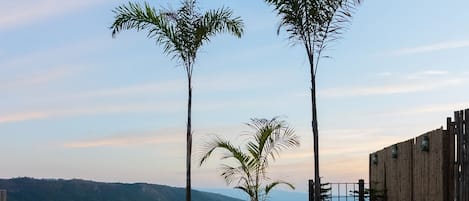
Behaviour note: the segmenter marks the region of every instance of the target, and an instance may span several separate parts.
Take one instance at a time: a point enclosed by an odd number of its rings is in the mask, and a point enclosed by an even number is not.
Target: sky
[[[1,165],[0,178],[22,177],[49,178],[78,178],[109,182],[147,182],[183,187],[185,183],[185,133],[187,93],[184,69],[176,62],[166,55],[154,40],[146,38],[146,32],[125,31],[113,39],[109,29],[114,17],[112,9],[127,2],[122,0],[92,0],[70,1],[48,0],[0,1],[0,149]],[[365,1],[359,6],[347,31],[326,53],[330,58],[321,59],[317,78],[321,177],[328,182],[349,182],[368,177],[368,154],[384,147],[419,135],[445,125],[446,119],[456,110],[469,108],[469,26],[468,0],[435,1],[396,1]],[[307,180],[313,178],[313,162],[308,64],[304,50],[288,41],[286,33],[276,34],[279,19],[263,1],[199,0],[201,10],[228,6],[245,21],[245,33],[241,39],[228,35],[217,36],[202,48],[194,71],[193,110],[194,148],[193,164],[197,163],[204,143],[216,134],[239,143],[242,134],[250,129],[244,124],[252,118],[270,118],[278,116],[287,121],[301,138],[301,147],[282,153],[269,170],[271,177],[287,180],[296,185],[298,191],[307,191]],[[215,157],[203,166],[194,165],[192,185],[197,188],[225,187],[225,183],[219,175],[219,159]],[[155,7],[179,7],[178,0],[149,1]]]

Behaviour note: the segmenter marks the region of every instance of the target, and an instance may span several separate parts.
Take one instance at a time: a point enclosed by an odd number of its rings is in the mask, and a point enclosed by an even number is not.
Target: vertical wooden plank
[[[386,172],[385,168],[386,162],[386,153],[385,149],[384,149],[377,152],[370,154],[370,175],[369,179],[370,189],[372,189],[372,191],[378,195],[384,195],[386,191]],[[373,164],[371,160],[371,159],[374,154],[378,155],[377,160],[378,158],[377,164]]]
[[[414,139],[412,139],[405,142],[401,143],[400,142],[400,147],[403,151],[403,156],[405,157],[400,158],[399,171],[400,185],[401,187],[400,191],[401,191],[400,201],[413,201],[413,195],[412,191],[413,181],[413,151]]]
[[[445,179],[446,191],[445,200],[454,200],[455,198],[455,189],[456,185],[455,178],[454,180],[456,174],[455,163],[455,141],[454,128],[454,124],[451,120],[451,118],[447,118],[447,130],[444,131],[445,147],[444,146],[445,154]]]
[[[461,158],[462,148],[461,150],[462,144],[462,136],[460,131],[461,123],[460,119],[460,115],[459,111],[455,111],[454,113],[455,125],[455,130],[457,142],[456,146],[456,163],[457,177],[454,179],[457,181],[457,185],[456,192],[457,197],[456,201],[463,201],[462,198],[462,191],[461,174],[460,170],[461,164]]]
[[[416,138],[416,142],[413,148],[413,185],[414,201],[446,201],[446,191],[447,185],[445,185],[447,170],[445,166],[446,161],[450,159],[445,156],[445,136],[442,129],[438,129],[424,134]],[[425,137],[428,137],[429,141],[429,151],[422,151],[420,146]]]
[[[386,147],[385,150],[386,154],[385,155],[385,165],[386,163],[385,170],[385,174],[386,176],[385,183],[387,194],[387,200],[390,201],[399,201],[398,196],[399,192],[400,191],[396,190],[398,186],[397,169],[397,164],[396,159],[393,159],[391,155],[391,147]]]
[[[448,162],[448,166],[447,185],[448,183],[447,192],[448,192],[447,197],[448,198],[444,200],[454,200],[455,196],[455,186],[456,188],[455,176],[456,172],[455,167],[455,142],[454,127],[454,123],[453,123],[451,118],[449,116],[447,119],[447,128],[446,133],[447,131],[448,144],[449,148],[448,149]]]
[[[469,109],[466,109],[464,112],[464,147],[463,151],[464,157],[464,161],[463,166],[464,166],[463,170],[464,180],[464,186],[463,186],[465,190],[465,201],[469,201],[469,154],[469,125],[468,127],[469,121]]]
[[[413,139],[407,141],[396,144],[398,148],[398,158],[392,158],[392,146],[385,148],[386,152],[386,185],[387,195],[388,201],[412,201],[412,182],[413,178],[412,174],[413,172],[412,167],[413,143]]]

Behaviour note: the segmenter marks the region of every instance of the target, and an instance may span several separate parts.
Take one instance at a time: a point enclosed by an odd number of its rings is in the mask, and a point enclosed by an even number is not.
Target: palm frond
[[[220,33],[225,32],[231,33],[239,38],[243,33],[244,25],[240,17],[233,17],[233,11],[226,7],[215,10],[210,10],[202,14],[196,6],[197,0],[183,0],[180,8],[176,10],[168,9],[157,10],[152,7],[146,2],[142,5],[138,3],[130,3],[119,6],[112,11],[115,15],[115,20],[111,27],[113,37],[124,30],[136,29],[137,31],[148,30],[147,36],[156,40],[157,44],[162,45],[165,53],[172,56],[173,59],[178,59],[184,66],[189,78],[192,76],[193,67],[199,50],[210,38]]]
[[[290,183],[284,181],[278,180],[279,181],[275,181],[265,186],[264,191],[265,189],[265,194],[268,194],[272,189],[278,185],[282,184],[287,186],[293,190],[296,188]]]
[[[169,13],[161,14],[145,2],[143,6],[137,3],[130,2],[126,5],[122,5],[113,10],[115,16],[115,20],[110,29],[112,29],[112,36],[115,37],[119,33],[124,30],[136,29],[137,31],[148,30],[147,36],[156,40],[156,42],[164,47],[164,52],[168,54],[172,54],[174,59],[177,53],[182,51],[181,42],[175,29],[174,24],[168,21]]]
[[[357,5],[361,4],[362,0],[264,0],[268,4],[274,6],[274,9],[280,18],[280,22],[277,31],[278,35],[283,28],[288,35],[288,39],[295,44],[299,43],[305,46],[311,65],[315,65],[314,74],[316,73],[319,60],[323,55],[323,51],[328,48],[332,42],[340,38],[350,23],[354,11]]]
[[[260,119],[254,118],[247,124],[252,130],[251,135],[243,150],[239,147],[236,147],[228,141],[216,137],[204,146],[204,150],[206,150],[201,159],[201,165],[209,158],[216,149],[222,150],[224,154],[221,160],[228,159],[235,159],[236,164],[230,163],[225,163],[221,165],[221,175],[225,180],[227,184],[238,182],[236,188],[243,190],[253,198],[265,198],[270,190],[278,184],[285,184],[293,188],[291,184],[281,181],[277,181],[265,186],[266,192],[261,192],[263,183],[271,180],[266,174],[270,158],[274,158],[283,150],[299,146],[299,141],[297,137],[294,133],[294,130],[288,127],[286,122],[276,117],[269,119]]]
[[[238,189],[239,189],[247,193],[250,197],[254,197],[255,193],[252,189],[252,188],[247,187],[249,186],[236,186],[233,188]]]
[[[227,154],[224,158],[224,159],[229,158],[233,158],[237,160],[240,164],[244,164],[248,161],[249,157],[245,155],[239,147],[236,147],[226,140],[224,140],[218,137],[215,137],[215,138],[205,144],[204,147],[205,152],[201,158],[200,162],[200,166],[209,158],[216,149],[220,149],[226,153]]]

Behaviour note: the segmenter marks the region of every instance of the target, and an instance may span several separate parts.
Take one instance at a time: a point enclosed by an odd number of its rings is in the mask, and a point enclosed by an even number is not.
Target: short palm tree
[[[287,182],[279,180],[271,181],[267,174],[267,170],[272,160],[276,159],[281,151],[288,149],[299,147],[300,143],[298,137],[291,128],[287,126],[285,121],[279,120],[277,117],[272,119],[251,119],[251,122],[247,124],[252,130],[246,143],[243,148],[234,145],[228,141],[217,137],[207,143],[202,157],[200,161],[200,166],[210,157],[215,150],[219,150],[224,153],[222,158],[225,162],[222,166],[222,171],[221,175],[229,185],[235,182],[235,188],[240,189],[249,195],[251,201],[259,201],[266,200],[269,193],[273,188],[280,184],[284,184],[293,189],[293,185]]]
[[[173,58],[178,60],[185,70],[188,82],[187,128],[186,133],[187,144],[186,149],[187,153],[186,158],[186,200],[191,201],[191,164],[192,142],[191,117],[192,95],[192,75],[197,56],[201,47],[210,41],[210,38],[220,33],[227,32],[239,38],[243,35],[244,24],[240,17],[233,17],[233,13],[231,9],[225,7],[214,10],[209,10],[202,14],[196,6],[196,0],[182,0],[182,6],[177,10],[173,10],[167,9],[157,10],[145,2],[143,6],[137,3],[129,3],[118,7],[113,10],[115,14],[115,20],[110,28],[114,38],[120,31],[133,29],[140,31],[144,30],[148,31],[148,37],[156,40],[157,44],[163,46],[164,52]]]
[[[290,40],[296,44],[299,44],[305,47],[310,66],[311,86],[312,120],[312,128],[314,143],[314,159],[315,183],[320,184],[320,178],[319,172],[318,123],[316,94],[316,82],[317,70],[320,58],[323,57],[323,52],[331,42],[339,38],[350,21],[355,7],[360,4],[362,0],[265,0],[266,3],[275,7],[275,10],[280,18],[280,24],[277,31],[278,35],[282,27],[288,34]],[[315,185],[315,192],[320,192],[321,185]],[[315,200],[320,200],[320,193],[315,193]]]

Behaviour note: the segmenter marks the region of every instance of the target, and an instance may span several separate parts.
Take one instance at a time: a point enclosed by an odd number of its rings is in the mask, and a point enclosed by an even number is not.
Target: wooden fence
[[[454,156],[455,154],[454,176],[455,196],[455,201],[469,201],[469,124],[469,108],[464,111],[458,111],[454,112],[454,122],[449,117],[447,120],[447,127],[450,134],[455,136],[455,151]]]
[[[469,158],[468,147],[469,126],[466,126],[469,121],[469,108],[468,110],[455,112],[454,123],[449,117],[447,120],[447,130],[439,129],[431,131],[412,139],[392,145],[374,153],[370,154],[369,167],[370,188],[377,196],[372,195],[371,200],[404,201],[469,201]]]

